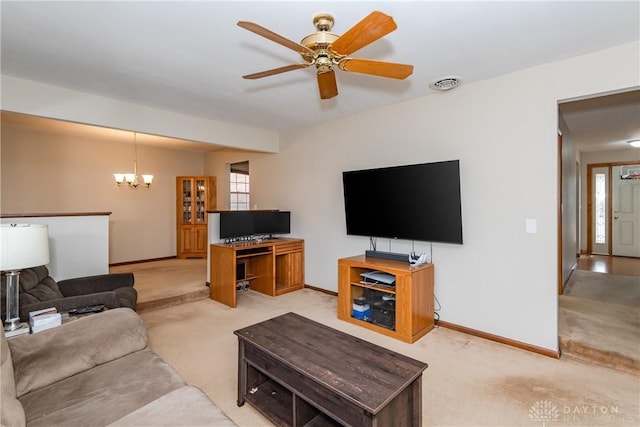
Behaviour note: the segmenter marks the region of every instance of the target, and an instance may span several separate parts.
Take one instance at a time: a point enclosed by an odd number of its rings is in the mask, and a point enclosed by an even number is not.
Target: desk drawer
[[[303,242],[291,242],[289,243],[285,243],[274,245],[276,255],[277,254],[283,254],[293,252],[298,252],[303,251],[304,246]]]
[[[336,418],[343,423],[356,427],[367,425],[367,417],[364,410],[351,402],[344,399],[334,392],[279,361],[262,352],[245,341],[245,361],[262,371],[266,375],[292,391],[298,396],[324,412]]]

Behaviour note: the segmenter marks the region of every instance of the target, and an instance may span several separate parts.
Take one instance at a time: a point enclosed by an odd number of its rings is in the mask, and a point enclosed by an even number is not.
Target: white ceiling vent
[[[450,90],[458,86],[462,83],[462,79],[457,76],[447,76],[436,80],[429,85],[429,87],[435,90],[446,91]]]

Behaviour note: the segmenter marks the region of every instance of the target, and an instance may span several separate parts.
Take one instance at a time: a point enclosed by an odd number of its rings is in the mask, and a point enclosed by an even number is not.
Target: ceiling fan
[[[330,32],[334,24],[334,17],[326,12],[314,16],[313,23],[318,31],[303,38],[300,43],[296,43],[257,24],[246,21],[239,21],[236,25],[284,46],[300,54],[304,62],[292,64],[277,68],[243,76],[246,79],[257,79],[303,68],[313,65],[317,68],[317,78],[321,100],[336,97],[338,92],[335,74],[332,67],[337,66],[340,70],[397,79],[404,79],[413,73],[413,65],[395,63],[366,59],[350,58],[349,55],[392,32],[398,27],[392,17],[378,11],[374,11],[356,24],[341,36]]]

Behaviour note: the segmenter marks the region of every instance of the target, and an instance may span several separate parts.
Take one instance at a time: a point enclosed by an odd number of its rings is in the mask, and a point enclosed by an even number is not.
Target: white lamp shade
[[[13,271],[48,264],[50,261],[49,252],[48,229],[48,225],[32,224],[0,224],[0,270],[5,271]]]

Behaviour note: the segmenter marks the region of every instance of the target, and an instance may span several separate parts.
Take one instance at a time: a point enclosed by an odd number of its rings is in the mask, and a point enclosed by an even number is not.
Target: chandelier
[[[135,189],[142,184],[145,188],[149,188],[153,180],[153,175],[142,175],[143,184],[138,183],[137,168],[137,135],[134,131],[134,168],[133,173],[114,173],[115,180],[119,188],[125,184],[130,188]]]

